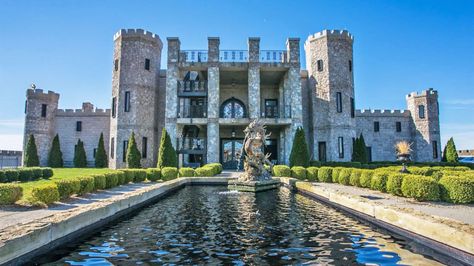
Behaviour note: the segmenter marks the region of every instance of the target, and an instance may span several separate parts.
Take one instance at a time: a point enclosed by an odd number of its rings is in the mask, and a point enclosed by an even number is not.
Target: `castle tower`
[[[352,140],[355,136],[355,116],[353,65],[353,37],[348,31],[330,30],[324,30],[308,37],[305,43],[306,62],[308,71],[308,82],[312,98],[312,119],[313,149],[313,158],[317,160],[326,161],[350,161],[352,152]]]
[[[435,161],[440,161],[441,157],[440,129],[439,124],[439,114],[438,95],[437,90],[429,89],[422,91],[421,95],[415,92],[406,95],[407,107],[410,112],[412,121],[412,138],[413,142],[412,146],[413,152],[412,160],[424,162]]]
[[[58,109],[59,94],[49,91],[45,93],[40,89],[36,89],[35,85],[31,85],[33,86],[26,92],[25,121],[23,151],[24,156],[27,147],[26,146],[30,134],[34,135],[38,151],[38,154],[41,166],[47,166],[48,156],[55,130],[55,118],[57,107]]]
[[[114,35],[114,61],[112,75],[112,102],[110,135],[109,168],[126,168],[126,149],[130,135],[134,132],[137,145],[142,155],[142,167],[155,167],[157,160],[158,140],[157,95],[159,79],[162,43],[158,35],[139,29],[122,29]]]

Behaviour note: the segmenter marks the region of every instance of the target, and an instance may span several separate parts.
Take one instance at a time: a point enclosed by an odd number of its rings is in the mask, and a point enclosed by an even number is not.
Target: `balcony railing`
[[[222,62],[247,62],[248,60],[248,51],[246,50],[220,50],[219,53],[219,61]]]
[[[187,105],[179,106],[178,114],[178,118],[207,118],[207,104],[203,104],[205,105]]]
[[[287,62],[287,58],[286,60],[287,55],[287,51],[283,50],[261,50],[260,53],[260,62]]]
[[[207,90],[207,81],[178,81],[178,92],[182,93],[187,92],[206,92]]]
[[[278,106],[266,106],[264,110],[261,115],[262,118],[291,118],[291,105],[284,105],[283,108],[284,109],[280,111]]]
[[[182,52],[185,56],[184,61],[187,62],[207,62],[208,60],[208,51],[206,50],[181,50],[181,54]]]
[[[178,150],[181,151],[185,150],[190,151],[205,151],[206,149],[206,139],[204,138],[191,138],[187,137],[185,138],[178,138],[177,140],[178,146]]]

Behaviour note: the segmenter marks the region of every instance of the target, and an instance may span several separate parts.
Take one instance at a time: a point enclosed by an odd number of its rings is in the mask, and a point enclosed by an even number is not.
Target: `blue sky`
[[[82,101],[90,101],[100,108],[108,108],[111,89],[113,35],[119,28],[142,28],[160,35],[164,42],[170,36],[179,36],[183,49],[207,49],[207,36],[220,36],[222,49],[246,49],[248,36],[261,36],[261,49],[284,49],[286,37],[300,37],[303,43],[308,35],[326,29],[347,29],[355,36],[354,51],[354,64],[356,99],[357,108],[405,109],[405,94],[432,87],[439,90],[442,142],[453,136],[458,147],[464,149],[474,147],[474,1],[375,1],[255,1],[119,1],[113,0],[91,1],[37,1],[1,0],[0,5],[0,149],[21,149],[24,115],[25,90],[33,81],[40,88],[61,93],[60,108],[80,108]]]

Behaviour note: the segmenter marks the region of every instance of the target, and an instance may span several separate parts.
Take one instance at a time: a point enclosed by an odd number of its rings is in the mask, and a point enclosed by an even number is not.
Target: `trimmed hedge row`
[[[194,176],[203,177],[207,177],[214,176],[221,173],[223,169],[222,165],[219,163],[210,163],[212,164],[207,164],[201,167],[194,169]]]
[[[16,168],[0,170],[0,183],[17,182],[17,181],[24,182],[32,181],[37,180],[42,178],[47,179],[53,176],[53,169],[46,167],[27,167],[23,168]]]
[[[321,167],[327,166],[328,167],[344,167],[351,168],[374,169],[387,167],[394,166],[401,166],[402,163],[397,161],[378,161],[372,162],[365,164],[358,162],[328,162],[310,161],[310,166]],[[439,162],[427,163],[415,162],[411,162],[407,164],[408,166],[427,167],[441,167],[445,168],[449,167],[458,168],[463,168],[467,169],[474,170],[474,164],[456,163]]]

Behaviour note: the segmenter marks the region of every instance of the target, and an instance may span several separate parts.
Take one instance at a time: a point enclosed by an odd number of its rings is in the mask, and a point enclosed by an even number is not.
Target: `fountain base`
[[[235,190],[245,192],[259,192],[278,188],[280,186],[280,182],[277,180],[269,179],[271,180],[257,181],[248,181],[230,180],[228,183],[228,189],[231,190]]]

